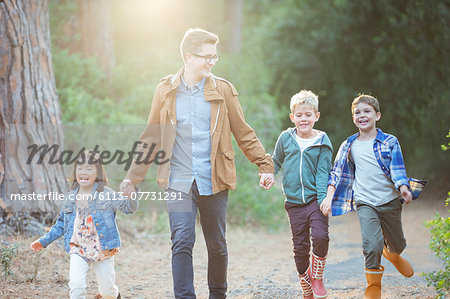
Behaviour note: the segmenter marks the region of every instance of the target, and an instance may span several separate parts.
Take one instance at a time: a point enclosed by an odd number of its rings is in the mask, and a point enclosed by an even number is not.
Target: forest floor
[[[301,298],[298,280],[293,261],[290,234],[286,219],[286,229],[274,234],[257,228],[228,226],[227,236],[229,249],[228,298],[281,298]],[[168,233],[154,234],[127,229],[133,222],[132,217],[127,216],[119,219],[123,242],[121,251],[116,257],[116,282],[120,289],[122,298],[173,298],[171,272],[170,237]],[[440,269],[443,265],[428,248],[430,234],[423,224],[427,220],[432,219],[437,211],[442,215],[449,216],[441,201],[429,201],[421,200],[403,208],[403,226],[408,245],[403,255],[412,262],[415,272],[413,277],[405,278],[399,274],[393,266],[383,258],[382,263],[386,268],[383,278],[382,298],[433,298],[437,295],[432,287],[428,287],[422,273]],[[17,237],[6,240],[11,243],[19,243],[18,253],[13,261],[12,270],[15,274],[7,280],[0,278],[0,298],[68,298],[68,276],[69,258],[62,248],[60,242],[56,242],[37,255],[29,250],[29,244],[34,238]],[[359,225],[356,212],[348,215],[330,218],[330,248],[325,274],[325,283],[329,294],[328,298],[361,298],[366,284],[363,269],[363,258]],[[194,250],[195,286],[198,298],[208,298],[207,279],[207,253],[200,227],[197,232],[197,240]],[[93,299],[97,293],[94,271],[89,271],[87,298]]]

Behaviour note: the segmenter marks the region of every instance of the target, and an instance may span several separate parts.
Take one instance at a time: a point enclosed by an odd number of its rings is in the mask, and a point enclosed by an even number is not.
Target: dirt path
[[[275,234],[239,228],[230,227],[228,231],[229,257],[229,298],[301,298],[291,251],[290,234],[288,230]],[[170,258],[170,240],[168,234],[152,235],[140,234],[139,239],[135,239],[124,233],[121,252],[116,258],[116,278],[122,294],[122,298],[172,298],[172,286]],[[408,244],[405,255],[412,263],[416,273],[411,279],[403,278],[387,260],[381,261],[386,268],[383,280],[383,298],[433,298],[437,295],[432,288],[426,286],[425,279],[419,274],[440,268],[440,263],[428,248],[429,232],[422,226],[424,221],[432,218],[438,209],[442,215],[445,211],[439,202],[430,206],[430,202],[423,201],[414,203],[404,209],[403,217],[405,234]],[[362,298],[365,283],[359,226],[356,213],[344,216],[330,218],[330,250],[325,275],[329,298]],[[30,239],[21,240],[22,245],[19,251],[20,262],[16,262],[12,270],[16,272],[16,278],[12,281],[0,284],[0,298],[68,298],[67,276],[68,272],[68,256],[56,244],[51,246],[41,254],[37,283],[28,281],[32,276],[35,257],[26,247]],[[207,268],[206,249],[200,229],[197,234],[197,241],[194,249],[195,285],[198,298],[208,298],[206,275]],[[94,298],[96,291],[95,277],[91,270],[88,277],[88,298]]]

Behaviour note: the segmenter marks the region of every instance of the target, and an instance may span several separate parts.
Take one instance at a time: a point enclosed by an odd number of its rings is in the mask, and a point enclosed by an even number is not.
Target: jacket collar
[[[387,135],[383,132],[382,131],[381,129],[377,128],[377,135],[375,139],[383,144],[386,139]]]
[[[375,140],[379,142],[384,143],[385,140],[387,136],[386,135],[381,129],[377,128],[377,137],[376,135]],[[358,132],[349,137],[347,140],[348,143],[353,143],[357,138],[360,134],[359,132]]]
[[[320,130],[314,129],[320,133],[321,134],[320,138],[319,138],[314,142],[313,146],[320,146],[324,145],[329,147],[332,148],[331,143],[327,137],[326,139],[326,133]],[[295,139],[296,137],[296,127],[294,127],[288,129],[291,136],[292,137]]]
[[[77,186],[77,187],[69,192],[69,201],[71,202],[75,202],[80,186]],[[99,183],[95,182],[92,189],[91,194],[92,201],[96,199],[98,194],[97,190],[98,184]]]
[[[221,100],[223,100],[223,98],[218,92],[217,87],[218,87],[216,78],[212,73],[211,76],[207,77],[205,81],[204,90],[204,97],[206,101]],[[175,90],[180,86],[181,82],[181,77],[184,71],[184,66],[177,71],[178,72],[171,77],[170,78],[170,87],[167,93],[171,92]]]

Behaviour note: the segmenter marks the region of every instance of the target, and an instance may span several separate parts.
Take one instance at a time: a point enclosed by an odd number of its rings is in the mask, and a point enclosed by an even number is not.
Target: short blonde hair
[[[291,97],[290,106],[291,113],[293,113],[295,108],[300,104],[306,104],[310,105],[314,108],[315,112],[318,112],[318,104],[319,106],[318,96],[311,91],[309,90],[301,90],[301,91],[295,94]]]
[[[184,57],[187,52],[197,54],[200,50],[203,44],[211,44],[215,45],[219,43],[219,37],[215,34],[199,28],[191,28],[186,31],[181,43],[180,46],[181,55],[184,62]]]
[[[377,113],[380,112],[380,108],[378,100],[374,97],[369,95],[361,94],[359,96],[354,99],[352,103],[351,108],[352,116],[354,113],[355,108],[358,104],[363,103],[372,106]]]

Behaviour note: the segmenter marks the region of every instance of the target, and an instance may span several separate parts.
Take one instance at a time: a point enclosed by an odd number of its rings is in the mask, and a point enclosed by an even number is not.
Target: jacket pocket
[[[234,161],[234,158],[235,154],[234,150],[230,150],[230,151],[223,152],[223,154],[229,162],[230,161]]]
[[[115,212],[114,212],[111,204],[108,200],[104,202],[98,203],[96,206],[96,212],[98,212],[98,216],[102,219],[104,223],[100,223],[100,225],[105,225],[109,229],[115,228]]]
[[[390,148],[389,148],[385,146],[381,146],[380,151],[381,161],[384,166],[387,169],[389,169],[391,162],[392,157],[391,156],[391,152]]]
[[[64,234],[66,235],[68,232],[69,225],[72,218],[73,217],[74,205],[66,205],[68,206],[63,206],[63,208],[62,210],[64,214]]]
[[[64,207],[63,208],[63,212],[64,214],[68,214],[73,213],[73,206],[66,206]]]
[[[227,184],[234,184],[235,180],[235,159],[234,161],[235,154],[234,150],[231,150],[223,152],[223,154],[225,157],[225,169],[226,177],[225,177]]]
[[[236,179],[235,168],[235,161],[234,159],[235,155],[234,150],[230,149],[232,150],[223,151],[221,155],[216,158],[216,172],[217,178],[219,185],[225,185],[231,188],[235,183]]]
[[[100,212],[109,212],[113,211],[113,208],[111,202],[109,202],[113,199],[107,199],[96,203],[96,210],[98,210]]]

